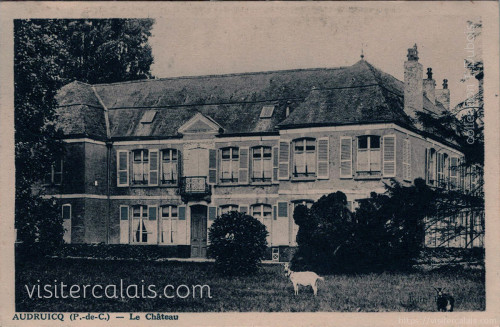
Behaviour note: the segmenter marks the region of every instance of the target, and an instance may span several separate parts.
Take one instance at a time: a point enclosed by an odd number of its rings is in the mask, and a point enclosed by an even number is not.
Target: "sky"
[[[481,50],[481,39],[467,40],[467,20],[479,21],[479,16],[456,5],[452,9],[437,5],[416,6],[405,2],[385,4],[363,3],[338,4],[334,3],[278,3],[193,4],[185,6],[177,6],[174,10],[153,16],[156,20],[150,40],[155,60],[151,70],[157,78],[167,77],[308,68],[348,66],[359,61],[362,48],[366,60],[376,67],[402,80],[407,49],[417,44],[425,79],[427,67],[432,67],[437,88],[441,88],[443,78],[449,79],[452,107],[465,99],[468,84],[476,85],[475,81],[464,83],[460,81],[465,71],[463,61],[473,53],[465,48],[473,48],[476,54]]]

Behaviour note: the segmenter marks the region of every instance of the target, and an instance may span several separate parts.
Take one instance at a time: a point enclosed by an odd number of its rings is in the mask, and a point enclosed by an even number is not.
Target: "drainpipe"
[[[107,165],[106,171],[107,189],[106,193],[107,195],[107,202],[108,208],[106,218],[106,244],[109,244],[110,237],[110,233],[109,229],[111,212],[111,201],[110,197],[111,183],[111,158],[112,142],[108,141],[107,143],[106,141],[107,153],[107,159],[106,157]]]

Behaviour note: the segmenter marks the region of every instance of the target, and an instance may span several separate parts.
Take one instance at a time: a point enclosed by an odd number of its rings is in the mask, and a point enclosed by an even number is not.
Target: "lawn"
[[[284,274],[281,265],[265,265],[257,275],[248,277],[227,277],[215,275],[212,263],[160,262],[115,261],[77,259],[48,259],[36,261],[16,263],[16,310],[28,312],[34,311],[83,312],[214,312],[254,311],[277,312],[348,311],[435,311],[434,287],[445,287],[455,298],[455,311],[479,311],[485,309],[485,292],[484,271],[457,269],[453,271],[440,271],[400,273],[376,273],[353,275],[327,275],[324,282],[319,281],[318,296],[314,297],[310,287],[301,287],[298,296],[294,295],[292,284]],[[209,285],[212,298],[208,298],[206,291],[203,298],[190,296],[186,298],[123,299],[91,298],[88,294],[86,299],[52,298],[48,299],[30,298],[24,285],[42,285],[42,296],[44,283],[52,285],[62,282],[67,285],[99,285],[120,284],[121,279],[125,286],[134,284],[147,286],[153,284],[161,291],[162,287],[169,284],[176,287],[180,285]],[[181,296],[186,294],[185,289],[180,289]]]

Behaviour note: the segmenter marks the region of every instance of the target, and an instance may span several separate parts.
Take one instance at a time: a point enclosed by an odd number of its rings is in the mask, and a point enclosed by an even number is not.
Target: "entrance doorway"
[[[205,258],[207,250],[207,206],[201,205],[195,205],[191,207],[191,257],[198,258]]]

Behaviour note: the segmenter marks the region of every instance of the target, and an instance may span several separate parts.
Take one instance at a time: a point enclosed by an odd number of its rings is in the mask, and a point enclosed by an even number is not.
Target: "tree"
[[[228,275],[245,275],[254,273],[258,270],[261,261],[264,257],[267,246],[266,238],[268,234],[265,226],[259,221],[251,216],[241,213],[235,211],[231,211],[216,218],[209,231],[209,236],[210,244],[208,248],[208,256],[215,259],[215,266],[218,272]]]
[[[53,163],[65,153],[61,141],[61,133],[57,131],[54,124],[56,103],[55,94],[64,85],[76,79],[87,83],[104,83],[131,80],[151,77],[150,66],[153,61],[150,47],[147,42],[153,23],[152,19],[46,20],[14,20],[14,32],[15,142],[16,188],[15,224],[18,231],[18,239],[28,247],[41,248],[44,243],[50,249],[62,241],[62,225],[59,218],[60,212],[53,201],[43,198],[40,193],[34,192],[33,186],[43,179],[46,172],[50,170]]]

